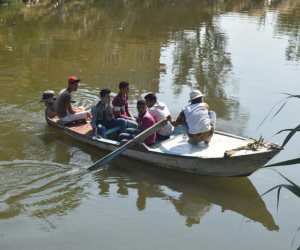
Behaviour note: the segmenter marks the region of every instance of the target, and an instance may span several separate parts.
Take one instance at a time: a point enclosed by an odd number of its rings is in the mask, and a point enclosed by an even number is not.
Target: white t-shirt
[[[211,128],[210,121],[207,108],[207,104],[205,103],[195,103],[197,104],[192,104],[183,109],[185,117],[185,118],[188,125],[188,133],[191,134],[196,134],[205,132],[210,130]]]
[[[168,116],[171,115],[169,110],[167,106],[162,102],[157,101],[148,111],[153,117],[156,123],[164,119]],[[163,136],[167,136],[173,133],[174,128],[169,121],[168,124],[156,132],[159,134]]]

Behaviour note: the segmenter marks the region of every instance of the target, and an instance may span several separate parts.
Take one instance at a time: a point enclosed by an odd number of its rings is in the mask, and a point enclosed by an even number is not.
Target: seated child
[[[139,100],[137,103],[138,116],[137,121],[138,125],[138,129],[128,128],[124,131],[126,132],[120,134],[120,140],[125,139],[129,140],[134,138],[134,134],[135,135],[141,132],[154,125],[155,123],[154,119],[147,109],[146,102],[143,100]],[[150,146],[155,143],[156,139],[156,133],[154,133],[145,139],[144,143],[148,146]]]

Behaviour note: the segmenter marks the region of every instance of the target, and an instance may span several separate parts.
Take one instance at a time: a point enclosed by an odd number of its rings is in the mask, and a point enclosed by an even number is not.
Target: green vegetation
[[[268,190],[260,196],[263,196],[275,190],[277,190],[277,211],[279,207],[279,205],[280,193],[283,188],[288,190],[298,197],[299,199],[300,197],[300,186],[283,175],[279,172],[273,169],[276,172],[281,176],[287,181],[287,184],[280,184]],[[300,95],[295,95],[284,93],[287,96],[273,107],[262,123],[263,123],[277,105],[281,104],[280,108],[277,110],[273,116],[274,117],[281,111],[288,101],[292,98],[300,98]],[[276,133],[275,135],[284,132],[289,132],[284,141],[281,147],[283,149],[286,145],[296,133],[300,131],[300,124],[295,127],[296,128],[290,129],[284,129]],[[300,158],[293,158],[295,159],[291,159],[264,166],[266,168],[280,166],[292,165],[299,164],[300,162]],[[294,236],[291,245],[292,249],[296,236],[300,229],[300,227],[299,227],[296,232]],[[300,250],[300,247],[296,248]]]
[[[3,5],[14,5],[23,3],[23,1],[19,0],[0,0],[0,6]]]
[[[300,95],[294,95],[286,93],[283,93],[288,96],[286,97],[274,106],[271,110],[271,111],[262,122],[262,124],[274,109],[277,105],[281,104],[280,108],[277,110],[273,116],[274,117],[281,111],[288,101],[292,98],[300,98]],[[300,131],[300,124],[298,124],[295,128],[289,129],[284,129],[276,133],[275,135],[280,134],[280,133],[290,131],[286,137],[281,147],[283,149],[286,145],[292,138],[296,133]],[[299,164],[300,162],[300,158],[296,158],[289,160],[280,162],[273,164],[266,165],[265,167],[270,167],[279,166],[290,165]]]

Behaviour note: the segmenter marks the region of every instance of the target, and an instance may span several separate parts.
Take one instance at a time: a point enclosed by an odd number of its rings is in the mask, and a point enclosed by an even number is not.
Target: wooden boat
[[[149,147],[142,143],[138,146],[129,149],[121,154],[139,161],[146,162],[154,166],[167,168],[187,172],[204,175],[219,176],[248,176],[263,166],[280,151],[280,146],[273,144],[266,144],[254,140],[241,137],[226,133],[216,131],[209,145],[192,145],[188,143],[188,137],[183,130],[177,130],[170,139],[157,143],[153,146]],[[57,117],[51,118],[46,117],[47,124],[62,130],[66,134],[80,141],[107,151],[112,151],[117,149],[121,145],[118,141],[110,139],[96,138],[93,134],[91,126],[89,121],[83,124],[79,124],[71,126],[66,126],[58,122]]]

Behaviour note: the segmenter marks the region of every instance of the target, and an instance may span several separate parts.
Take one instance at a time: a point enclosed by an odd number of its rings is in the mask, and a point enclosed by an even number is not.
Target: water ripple
[[[24,214],[31,217],[43,218],[45,219],[50,216],[61,216],[78,207],[81,202],[82,198],[86,196],[85,187],[88,183],[82,182],[83,174],[79,171],[69,174],[70,166],[46,161],[29,161],[15,160],[13,161],[0,161],[0,179],[1,183],[0,192],[0,220],[7,219]],[[72,169],[77,167],[73,165]]]

